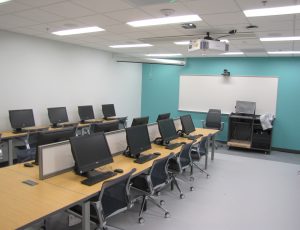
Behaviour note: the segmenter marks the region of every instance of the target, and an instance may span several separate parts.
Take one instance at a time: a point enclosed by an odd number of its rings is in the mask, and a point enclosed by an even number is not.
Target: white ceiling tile
[[[101,27],[113,25],[118,24],[119,22],[115,20],[105,16],[103,15],[97,14],[95,15],[94,15],[78,18],[76,20],[87,24],[100,26]]]
[[[259,26],[259,24],[264,23],[264,24],[271,23],[286,21],[293,21],[294,19],[294,15],[280,15],[276,16],[260,17],[253,17],[247,18],[250,23]]]
[[[125,33],[124,35],[131,39],[139,39],[144,38],[153,37],[153,34],[149,33],[150,32],[146,32],[140,31],[142,32],[137,32]]]
[[[240,10],[234,0],[221,0],[223,1],[217,0],[212,0],[208,1],[204,0],[198,0],[196,1],[189,1],[185,3],[184,4],[191,10],[199,13],[201,18],[201,15],[210,14],[234,12],[240,11]]]
[[[0,5],[0,15],[5,14],[7,14],[20,11],[23,10],[27,10],[25,9],[31,8],[27,5],[23,4],[12,1],[10,2],[4,3]]]
[[[107,31],[110,32],[118,34],[120,34],[132,32],[137,32],[144,31],[143,29],[132,27],[126,24],[122,23],[123,24],[113,25],[112,25],[106,28]]]
[[[43,7],[41,9],[66,18],[69,18],[80,17],[94,14],[96,13],[92,11],[85,8],[69,2],[61,2],[63,3],[59,3]]]
[[[293,42],[264,42],[263,45],[267,51],[283,51],[292,50],[293,48]]]
[[[31,20],[29,20],[13,15],[3,15],[1,16],[0,17],[0,29],[6,29],[18,27],[27,26],[36,24],[37,23]]]
[[[132,8],[132,6],[125,1],[119,0],[108,0],[110,1],[104,0],[83,0],[85,1],[79,0],[73,0],[71,1],[82,6],[90,9],[97,12],[102,13],[121,10]]]
[[[174,10],[174,13],[169,16],[173,16],[184,15],[190,14],[193,14],[193,11],[184,6],[182,3],[167,3],[163,4],[158,4],[145,6],[141,7],[141,9],[153,17],[157,17],[156,18],[166,16],[160,11],[163,9],[170,9]]]
[[[275,31],[277,30],[278,31],[290,30],[291,32],[294,28],[294,22],[292,21],[278,21],[274,22],[264,21],[266,22],[262,22],[256,25],[259,27],[254,31],[260,32]]]
[[[139,9],[127,9],[129,10],[114,11],[116,12],[106,13],[105,15],[110,17],[123,23],[125,23],[130,21],[148,19],[152,17],[143,11]]]
[[[64,19],[63,17],[53,14],[47,12],[39,9],[30,9],[32,10],[28,10],[17,13],[15,13],[15,15],[36,21],[40,23],[44,23],[58,21]]]
[[[59,2],[62,2],[66,0],[15,0],[16,2],[21,3],[32,6],[33,7],[37,7],[49,5]]]
[[[61,30],[71,29],[74,28],[83,27],[88,26],[85,23],[79,22],[75,20],[64,20],[62,21],[55,22],[51,23],[48,23],[46,24],[49,31],[50,32]]]
[[[300,41],[296,41],[298,42],[294,42],[294,50],[299,51],[300,51]]]
[[[246,23],[248,22],[246,18],[241,12],[236,12],[238,13],[230,13],[211,15],[205,15],[202,17],[204,21],[208,24],[212,26],[231,24],[236,24],[237,22],[240,24]]]

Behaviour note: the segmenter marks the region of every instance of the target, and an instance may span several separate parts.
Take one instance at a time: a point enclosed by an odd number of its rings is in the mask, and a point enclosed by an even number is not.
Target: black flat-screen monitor
[[[191,115],[187,114],[189,115],[186,115],[180,116],[180,118],[182,126],[182,131],[183,133],[188,135],[193,132],[195,131],[195,127],[193,121],[191,117]]]
[[[126,129],[126,135],[128,147],[129,152],[132,157],[138,158],[141,152],[151,149],[151,144],[149,135],[147,125],[141,125],[132,127]]]
[[[149,120],[149,116],[144,117],[134,118],[132,122],[131,126],[146,125],[148,124]]]
[[[69,122],[67,121],[69,121],[67,113],[66,107],[55,107],[53,108],[48,108],[48,115],[50,122],[51,123],[53,127],[57,127],[59,123]]]
[[[84,106],[78,106],[78,111],[81,122],[84,122],[86,120],[95,119],[93,108],[93,106],[91,105],[88,105]]]
[[[70,138],[71,148],[72,152],[75,162],[75,170],[78,174],[83,175],[89,177],[95,169],[102,166],[113,162],[113,160],[106,138],[103,132],[96,133],[89,135],[81,136]]]
[[[35,160],[35,164],[39,164],[38,148],[39,146],[48,144],[52,143],[65,141],[70,139],[70,137],[74,137],[76,134],[76,127],[67,127],[69,128],[64,128],[56,130],[52,130],[42,131],[37,133],[37,142]]]
[[[173,119],[164,119],[166,120],[162,120],[158,121],[158,125],[160,134],[162,139],[165,144],[168,144],[169,142],[170,141],[177,138],[178,136],[178,134],[177,134]]]
[[[115,104],[103,104],[102,106],[102,110],[104,117],[105,118],[112,117],[116,116],[114,105]]]
[[[22,131],[22,128],[35,126],[33,111],[32,109],[26,109],[22,110],[9,110],[9,117],[11,125],[11,126],[15,131],[20,132]]]
[[[157,123],[159,120],[163,120],[171,118],[170,117],[170,113],[165,113],[163,114],[159,114],[157,118]]]
[[[102,132],[109,132],[114,131],[119,129],[119,121],[112,121],[114,122],[109,122],[97,123],[91,124],[91,130],[93,133]]]

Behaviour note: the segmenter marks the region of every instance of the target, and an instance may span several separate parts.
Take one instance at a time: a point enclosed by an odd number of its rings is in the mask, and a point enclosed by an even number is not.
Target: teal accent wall
[[[219,75],[224,69],[228,69],[233,76],[249,75],[252,76],[275,76],[279,77],[276,120],[274,125],[272,147],[294,150],[300,150],[300,57],[287,57],[277,58],[272,58],[188,58],[186,66],[159,65],[157,64],[143,64],[142,99],[142,115],[150,115],[150,121],[154,121],[159,113],[170,112],[174,118],[186,113],[190,113],[197,127],[201,127],[201,120],[205,119],[206,113],[198,113],[182,112],[178,111],[179,89],[179,75],[193,75],[197,74],[202,75]],[[228,116],[223,114],[222,120],[225,122],[225,129],[217,138],[221,140],[227,140]],[[199,88],[199,96],[207,97],[209,95],[201,95],[201,88]]]

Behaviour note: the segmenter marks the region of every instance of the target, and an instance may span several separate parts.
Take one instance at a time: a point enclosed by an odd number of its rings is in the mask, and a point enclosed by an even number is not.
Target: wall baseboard
[[[300,150],[287,149],[283,148],[271,147],[272,152],[273,151],[277,151],[289,153],[300,154]],[[217,140],[215,140],[225,145],[227,145],[227,141]]]
[[[300,150],[296,150],[288,149],[280,148],[272,147],[272,150],[277,151],[285,152],[289,153],[300,154]]]

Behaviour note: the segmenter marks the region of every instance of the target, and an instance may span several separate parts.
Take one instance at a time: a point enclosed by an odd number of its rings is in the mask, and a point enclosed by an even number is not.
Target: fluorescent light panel
[[[12,0],[0,0],[0,4],[5,3],[10,1]]]
[[[252,17],[269,16],[278,15],[295,14],[300,13],[300,5],[294,5],[292,6],[277,7],[269,8],[255,9],[249,10],[245,10],[244,13],[246,16],[247,17]]]
[[[300,54],[300,51],[269,51],[268,54]]]
[[[300,36],[294,36],[292,37],[270,37],[260,38],[260,41],[266,42],[271,41],[295,41],[300,40]]]
[[[96,32],[103,31],[105,30],[101,28],[96,26],[92,26],[94,27],[88,27],[72,29],[64,30],[53,32],[51,33],[53,34],[61,36],[71,35],[80,34]]]
[[[154,45],[149,44],[126,44],[124,45],[113,45],[108,47],[113,48],[135,48],[150,47]]]
[[[221,55],[242,55],[245,53],[241,52],[229,52],[220,54]]]
[[[151,57],[173,57],[180,56],[183,54],[177,53],[171,53],[167,54],[147,54],[144,56]]]
[[[127,22],[127,24],[133,27],[139,27],[150,26],[161,25],[170,24],[183,23],[190,22],[201,21],[202,19],[197,15],[185,15],[183,16],[179,16],[167,17],[151,19],[135,21]]]

